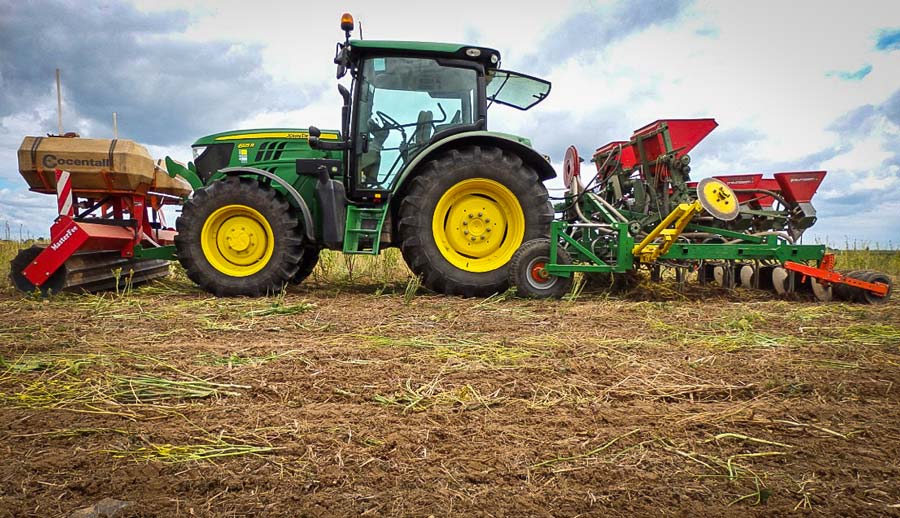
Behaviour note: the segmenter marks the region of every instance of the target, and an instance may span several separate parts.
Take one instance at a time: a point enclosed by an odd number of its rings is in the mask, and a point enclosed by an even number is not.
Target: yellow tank
[[[18,151],[19,171],[32,191],[51,194],[56,193],[55,168],[70,172],[73,192],[78,196],[93,197],[107,193],[156,192],[179,197],[187,197],[191,192],[191,187],[185,180],[168,176],[164,163],[152,159],[146,148],[130,140],[93,139],[73,137],[42,137],[26,136]]]

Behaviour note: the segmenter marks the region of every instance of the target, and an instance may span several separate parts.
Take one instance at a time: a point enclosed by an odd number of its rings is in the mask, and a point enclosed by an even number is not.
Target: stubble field
[[[407,276],[396,253],[380,261],[354,264],[329,254],[309,282],[267,299],[216,299],[198,290],[181,275],[137,289],[99,295],[66,295],[46,301],[22,296],[4,283],[0,297],[0,516],[66,516],[110,497],[128,504],[114,516],[806,516],[883,516],[900,513],[900,303],[871,306],[778,299],[764,293],[645,284],[621,295],[586,291],[564,301],[521,300],[503,294],[482,300],[429,295]]]

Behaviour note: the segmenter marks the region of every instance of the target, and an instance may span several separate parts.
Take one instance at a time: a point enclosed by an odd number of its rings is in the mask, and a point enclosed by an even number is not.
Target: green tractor
[[[487,130],[488,108],[497,103],[526,111],[543,100],[552,88],[548,81],[500,69],[500,54],[493,49],[457,44],[392,41],[350,40],[354,20],[347,14],[340,21],[347,38],[336,46],[337,79],[351,74],[352,87],[337,86],[343,100],[341,130],[297,129],[262,129],[225,132],[201,138],[193,146],[195,160],[187,168],[167,159],[169,171],[187,178],[195,189],[177,221],[176,253],[190,278],[204,289],[219,296],[257,295],[278,291],[288,282],[300,282],[311,273],[323,248],[351,254],[377,254],[386,247],[399,247],[409,267],[433,291],[464,296],[485,296],[507,289],[510,259],[523,242],[548,236],[554,214],[543,181],[557,176],[546,157],[532,149],[529,139]]]

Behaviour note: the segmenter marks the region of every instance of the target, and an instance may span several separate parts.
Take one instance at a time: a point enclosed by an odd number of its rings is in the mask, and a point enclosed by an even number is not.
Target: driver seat
[[[429,110],[424,110],[419,112],[415,131],[409,143],[414,146],[424,146],[430,139],[433,133],[433,112]]]

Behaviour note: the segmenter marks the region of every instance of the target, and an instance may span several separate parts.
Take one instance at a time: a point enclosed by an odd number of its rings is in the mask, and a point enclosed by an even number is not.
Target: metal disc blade
[[[755,273],[755,267],[751,265],[743,265],[741,268],[739,273],[741,286],[744,288],[753,288],[753,282]]]
[[[715,266],[713,269],[713,277],[715,282],[719,287],[724,286],[724,281],[725,271],[723,266]]]
[[[788,292],[788,280],[789,272],[784,268],[779,266],[772,269],[772,279],[775,291],[780,295],[783,295]]]
[[[704,209],[710,214],[717,219],[725,221],[730,221],[735,219],[739,215],[740,207],[738,200],[732,189],[722,181],[714,178],[705,178],[700,181],[697,187],[697,197]]]
[[[815,297],[818,301],[825,302],[829,302],[833,299],[832,286],[830,285],[826,286],[822,284],[816,279],[810,277],[810,285],[813,293]]]

